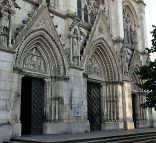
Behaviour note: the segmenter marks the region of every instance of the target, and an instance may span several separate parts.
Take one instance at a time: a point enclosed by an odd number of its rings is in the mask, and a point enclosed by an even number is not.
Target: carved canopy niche
[[[31,49],[26,55],[23,61],[23,67],[24,69],[36,71],[41,72],[46,72],[47,70],[46,71],[46,66],[45,61],[43,57],[37,48],[38,47],[35,47]]]

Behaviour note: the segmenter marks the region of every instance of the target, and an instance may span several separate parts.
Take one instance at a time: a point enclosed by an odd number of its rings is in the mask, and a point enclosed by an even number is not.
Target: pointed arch
[[[26,36],[18,46],[17,49],[15,64],[18,68],[23,69],[25,68],[24,64],[25,59],[28,59],[27,55],[28,56],[31,50],[32,51],[35,47],[36,52],[38,52],[43,61],[45,69],[45,71],[47,74],[54,75],[65,75],[66,73],[66,65],[65,63],[66,61],[63,55],[64,55],[62,51],[57,43],[49,33],[44,29],[39,29],[31,32]],[[35,70],[30,68],[26,70]],[[40,71],[38,70],[38,72],[42,72]]]
[[[141,106],[140,105],[144,103],[145,103],[146,99],[145,93],[143,91],[137,84],[142,84],[143,81],[142,81],[137,73],[139,70],[139,66],[137,65],[135,65],[133,69],[133,71],[130,76],[131,76],[131,78],[132,84],[131,82],[132,88],[132,100],[138,104],[132,106],[136,106],[132,109],[136,111],[133,111],[137,113],[136,119],[138,122],[146,120],[145,121],[147,120],[147,112],[145,111],[148,111]],[[135,94],[135,98],[133,97]],[[139,127],[139,125],[136,126]]]
[[[140,89],[141,90],[136,84],[141,84],[142,83],[141,78],[140,80],[138,73],[137,75],[137,71],[139,71],[139,66],[135,66],[131,74],[132,86],[132,90],[139,92],[140,91],[141,93]]]
[[[137,65],[135,65],[132,72],[130,76],[131,77],[132,85],[132,91],[137,92],[141,92],[141,89],[136,85],[138,84],[142,84],[142,81],[137,73],[139,70],[139,66]]]
[[[111,48],[111,46],[109,46],[102,36],[98,36],[100,37],[95,38],[87,47],[83,57],[82,63],[82,67],[85,69],[87,69],[87,66],[88,60],[89,62],[92,57],[96,57],[96,60],[95,60],[99,66],[101,76],[103,77],[105,81],[120,81],[121,79],[121,74],[118,62],[117,61],[115,54]]]

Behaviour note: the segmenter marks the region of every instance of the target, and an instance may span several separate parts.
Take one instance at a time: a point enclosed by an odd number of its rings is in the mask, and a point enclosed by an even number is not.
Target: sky
[[[156,0],[144,0],[146,5],[145,11],[146,19],[147,34],[148,42],[148,46],[150,49],[151,45],[151,41],[152,37],[150,31],[152,31],[152,25],[156,25]],[[152,56],[151,54],[151,59],[152,61],[156,59],[156,54],[155,52]]]

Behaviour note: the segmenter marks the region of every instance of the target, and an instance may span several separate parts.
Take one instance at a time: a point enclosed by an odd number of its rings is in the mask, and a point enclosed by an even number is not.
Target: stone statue
[[[77,29],[74,29],[72,41],[72,45],[73,57],[73,61],[75,65],[78,65],[79,63],[79,57],[80,53],[78,41],[79,39],[79,37]]]
[[[121,64],[123,72],[123,74],[126,78],[128,76],[129,68],[129,64],[128,51],[126,48],[122,48],[121,51]]]

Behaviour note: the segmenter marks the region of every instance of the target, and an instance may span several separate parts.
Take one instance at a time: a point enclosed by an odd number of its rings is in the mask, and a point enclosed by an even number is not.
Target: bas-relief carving
[[[38,71],[45,72],[46,72],[45,62],[43,58],[39,52],[36,47],[34,48],[27,53],[23,63],[23,66],[25,69]]]
[[[95,0],[89,1],[91,0],[85,0],[85,2],[87,5],[89,13],[91,13],[91,10],[95,16],[97,14],[99,9],[101,8],[101,9],[105,10],[106,4],[106,0]]]
[[[97,62],[94,57],[91,57],[88,62],[87,64],[86,71],[89,75],[92,75],[100,77],[101,75],[100,69],[97,63]]]

